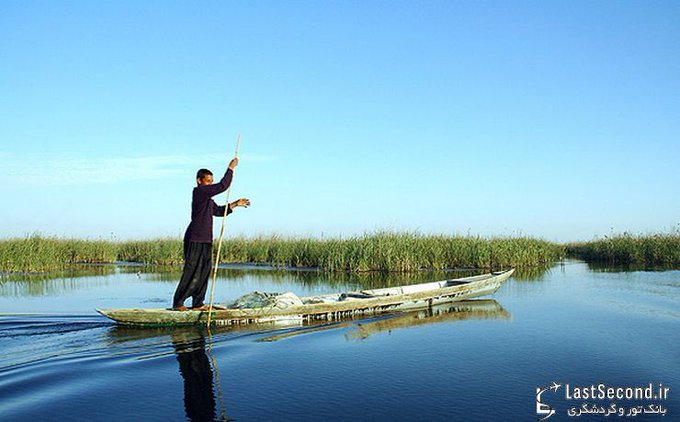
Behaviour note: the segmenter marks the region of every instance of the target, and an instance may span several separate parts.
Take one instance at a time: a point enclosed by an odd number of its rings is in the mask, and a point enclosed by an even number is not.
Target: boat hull
[[[283,309],[266,308],[240,309],[213,309],[211,313],[211,323],[218,325],[231,325],[256,323],[296,321],[332,320],[367,315],[374,315],[389,312],[421,309],[444,303],[469,299],[492,294],[513,274],[514,268],[508,271],[439,282],[388,289],[381,289],[366,291],[377,295],[372,297],[344,300],[328,303],[318,303],[298,305]],[[209,311],[173,311],[169,309],[132,309],[96,309],[100,313],[122,325],[153,326],[196,325],[206,325]]]

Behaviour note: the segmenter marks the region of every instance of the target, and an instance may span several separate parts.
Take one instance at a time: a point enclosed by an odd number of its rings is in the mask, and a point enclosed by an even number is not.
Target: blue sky
[[[209,167],[219,178],[233,154],[238,133],[242,133],[241,162],[234,180],[231,198],[250,197],[253,207],[238,210],[226,227],[229,235],[349,236],[382,228],[429,233],[536,236],[556,241],[586,240],[616,232],[646,233],[673,230],[680,224],[680,3],[648,1],[602,2],[323,1],[248,2],[2,1],[0,13],[0,238],[40,232],[47,235],[123,239],[181,235],[189,222],[191,193],[197,168]]]

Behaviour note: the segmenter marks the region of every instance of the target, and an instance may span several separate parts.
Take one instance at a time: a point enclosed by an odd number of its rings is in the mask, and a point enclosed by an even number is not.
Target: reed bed
[[[560,259],[563,254],[563,248],[556,244],[537,239],[524,237],[506,238],[492,238],[434,235],[411,233],[378,232],[344,239],[336,238],[327,239],[291,238],[274,236],[250,238],[234,238],[227,240],[220,262],[264,263],[292,267],[313,267],[328,271],[363,272],[367,271],[404,272],[423,270],[442,270],[456,268],[500,268],[544,265]]]
[[[625,233],[588,242],[574,243],[565,246],[568,255],[588,262],[612,264],[631,264],[656,265],[669,264],[675,266],[680,265],[680,232],[666,234],[636,235]]]
[[[108,263],[117,261],[118,246],[115,242],[104,240],[63,239],[35,235],[24,238],[0,240],[0,272],[39,272],[64,268],[77,263]]]
[[[117,243],[118,249],[117,261],[136,262],[155,265],[178,265],[183,263],[183,240],[174,238],[160,238],[162,239],[148,240],[128,241]]]
[[[441,270],[457,268],[497,269],[511,267],[529,267],[549,264],[563,257],[564,249],[561,245],[534,238],[522,237],[488,238],[468,236],[427,235],[416,233],[377,232],[346,238],[317,239],[276,236],[226,238],[219,262],[266,264],[294,268],[316,268],[326,271],[365,272],[370,271],[393,272],[406,272],[422,270]],[[33,272],[59,269],[78,263],[111,262],[120,261],[159,265],[181,265],[183,261],[183,247],[181,239],[169,238],[119,242],[99,240],[62,239],[35,235],[28,238],[0,240],[0,269],[4,272]]]
[[[240,237],[226,239],[219,262],[263,264],[294,268],[314,268],[330,272],[409,272],[423,270],[444,270],[453,268],[496,269],[511,267],[524,268],[549,265],[565,256],[581,259],[591,263],[654,265],[680,265],[680,233],[645,235],[633,235],[626,233],[597,240],[563,245],[527,237],[496,237],[428,235],[416,233],[377,232],[346,238],[302,238],[278,236]],[[88,263],[138,262],[144,264],[180,266],[183,262],[183,245],[181,239],[171,238],[117,242],[109,240],[64,239],[34,235],[24,238],[0,240],[0,271],[5,273],[28,272],[41,272],[66,268],[75,264]]]

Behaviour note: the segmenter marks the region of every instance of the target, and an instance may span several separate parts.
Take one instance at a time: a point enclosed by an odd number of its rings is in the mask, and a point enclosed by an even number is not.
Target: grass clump
[[[665,264],[680,265],[680,233],[644,235],[633,235],[629,233],[625,233],[588,242],[573,243],[566,246],[566,250],[569,256],[582,259],[588,262],[615,264],[633,264],[654,265]]]
[[[118,252],[118,246],[115,242],[102,240],[61,239],[53,237],[46,237],[39,235],[32,235],[25,238],[19,238],[0,240],[0,270],[4,272],[37,272],[63,268],[69,265],[79,263],[92,263],[115,262]]]
[[[176,265],[184,263],[183,250],[183,240],[174,238],[162,238],[153,240],[145,240],[125,241],[118,244],[118,251],[117,260],[127,262],[137,262],[146,264],[161,265]]]

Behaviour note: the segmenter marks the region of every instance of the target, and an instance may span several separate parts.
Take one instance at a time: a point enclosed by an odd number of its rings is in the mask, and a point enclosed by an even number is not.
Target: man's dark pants
[[[207,289],[208,280],[212,266],[212,243],[200,243],[184,241],[184,254],[185,262],[182,276],[173,298],[173,309],[182,306],[187,298],[192,297],[192,307],[199,307],[203,305]]]

